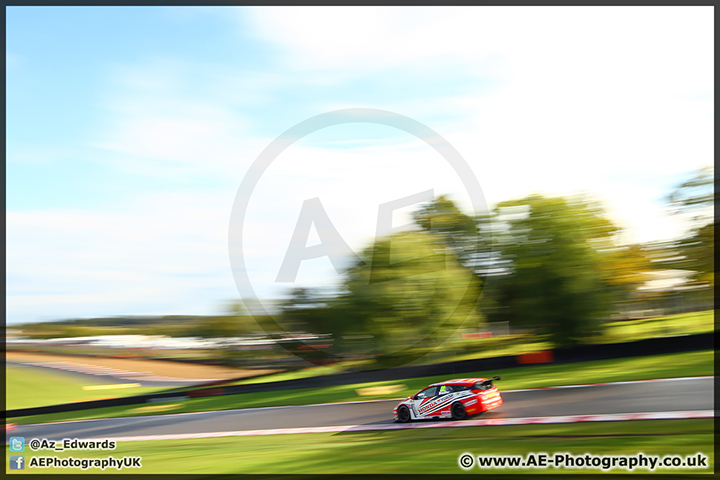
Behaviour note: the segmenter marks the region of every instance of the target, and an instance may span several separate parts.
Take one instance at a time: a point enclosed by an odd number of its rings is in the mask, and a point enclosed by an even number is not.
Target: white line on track
[[[712,376],[698,376],[694,377],[681,377],[657,379],[651,379],[631,381],[624,381],[600,383],[585,384],[561,386],[538,387],[529,389],[511,390],[504,390],[500,393],[522,392],[555,389],[583,388],[587,387],[606,386],[632,384],[651,382],[680,381],[686,381],[711,378],[715,378]]]
[[[710,418],[714,417],[714,411],[710,410],[694,411],[656,412],[590,415],[514,418],[504,418],[426,423],[355,425],[316,427],[218,432],[117,437],[110,439],[120,442],[206,438],[271,435],[314,433],[331,433],[394,430],[400,430],[418,428],[435,428],[518,425],[612,421]]]

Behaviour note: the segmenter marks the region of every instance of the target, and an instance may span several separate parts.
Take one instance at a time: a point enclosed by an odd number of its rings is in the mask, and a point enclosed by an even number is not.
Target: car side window
[[[417,394],[417,399],[424,399],[433,397],[437,395],[438,387],[428,387]]]
[[[439,387],[439,395],[443,395],[451,393],[455,391],[454,386],[450,385],[444,385]]]

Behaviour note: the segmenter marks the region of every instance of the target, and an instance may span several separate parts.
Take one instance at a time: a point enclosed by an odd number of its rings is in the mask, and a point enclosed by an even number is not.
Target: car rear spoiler
[[[490,378],[478,383],[480,385],[492,385],[492,382],[495,381],[499,380],[502,378],[500,376],[497,376]]]

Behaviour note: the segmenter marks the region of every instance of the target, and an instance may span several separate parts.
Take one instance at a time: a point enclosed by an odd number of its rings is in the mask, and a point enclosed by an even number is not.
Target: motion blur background
[[[712,331],[712,316],[692,314],[712,309],[714,300],[713,29],[711,10],[704,8],[397,8],[9,7],[6,11],[7,151],[7,343],[9,350],[170,359],[246,369],[291,369],[340,362],[357,369],[427,362]],[[487,204],[473,204],[458,177],[434,150],[406,133],[371,124],[332,127],[304,138],[273,162],[253,194],[244,230],[248,274],[267,315],[251,315],[254,306],[239,297],[228,258],[228,223],[237,188],[257,155],[280,133],[311,116],[349,106],[379,108],[406,115],[436,130],[462,154],[481,184]],[[357,258],[337,272],[327,256],[302,262],[296,282],[275,282],[304,200],[317,197]],[[397,212],[392,235],[374,239],[378,205],[431,188],[435,199]],[[367,282],[373,261],[381,282]],[[323,239],[312,230],[308,247]],[[644,320],[680,314],[654,323]]]

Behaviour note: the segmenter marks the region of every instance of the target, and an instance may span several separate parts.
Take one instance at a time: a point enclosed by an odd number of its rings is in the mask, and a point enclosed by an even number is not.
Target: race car
[[[456,420],[461,420],[471,415],[475,415],[499,407],[503,402],[497,387],[493,385],[493,381],[501,380],[497,376],[489,379],[479,378],[455,379],[430,385],[416,394],[402,401],[394,408],[393,412],[396,422],[407,422],[411,420],[435,418],[452,418]]]

